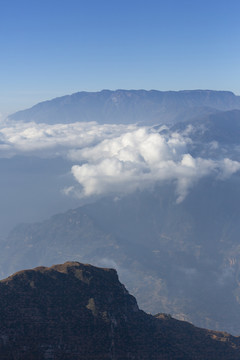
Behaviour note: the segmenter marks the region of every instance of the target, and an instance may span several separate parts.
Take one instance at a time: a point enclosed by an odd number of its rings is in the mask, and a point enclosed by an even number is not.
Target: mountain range
[[[10,116],[10,129],[4,128],[4,135],[8,130],[10,135],[7,139],[1,134],[1,152],[16,140],[16,155],[3,154],[0,163],[2,172],[0,180],[1,210],[1,230],[19,222],[7,236],[1,238],[0,270],[2,278],[20,269],[74,260],[117,269],[120,278],[137,299],[142,309],[151,313],[166,312],[181,320],[187,320],[198,326],[240,334],[240,292],[239,281],[240,261],[239,238],[240,188],[239,167],[240,149],[239,145],[240,127],[239,97],[230,92],[202,90],[173,92],[148,91],[108,90],[95,93],[78,93],[38,104],[32,108]],[[150,139],[152,135],[166,146],[157,148],[160,154],[167,149],[167,156],[161,164],[161,172],[166,164],[172,164],[174,169],[181,165],[178,179],[156,180],[147,186],[127,192],[107,192],[103,195],[77,198],[72,195],[62,195],[64,186],[71,189],[79,185],[72,177],[71,169],[73,165],[96,167],[96,156],[103,150],[103,157],[108,156],[109,162],[117,153],[106,154],[106,149],[117,149],[120,140],[130,128],[118,127],[119,123],[130,124],[138,121],[141,132],[144,124],[149,124]],[[100,134],[100,140],[95,138],[89,143],[71,145],[72,133],[64,133],[60,141],[70,143],[65,151],[54,143],[54,137],[63,129],[78,129],[67,123],[76,121],[96,121],[101,124],[84,132],[80,126],[79,138]],[[134,172],[143,158],[135,145],[128,159],[138,154],[135,168],[129,160],[126,167]],[[179,183],[184,185],[186,181],[187,189],[180,201],[177,194]],[[144,162],[143,172],[133,181],[139,181],[151,172]],[[119,131],[115,136],[110,127],[101,135],[106,123],[112,123]],[[86,158],[69,158],[69,148],[76,154],[84,152]],[[104,136],[113,141],[105,148],[107,142]],[[187,163],[181,166],[184,155]],[[95,159],[88,158],[89,154],[94,154]],[[29,121],[46,124],[35,125]],[[49,140],[50,146],[45,149],[45,145]],[[125,152],[130,150],[121,144]],[[38,150],[30,151],[36,145]],[[173,144],[181,144],[180,149]],[[204,166],[198,168],[198,162]]]
[[[113,91],[107,90],[103,90],[98,92],[80,92],[68,95],[51,100],[42,102],[29,109],[23,110],[9,116],[9,119],[19,121],[34,121],[40,123],[42,122],[50,124],[63,123],[70,123],[78,121],[95,121],[102,124],[111,123],[125,124],[138,122],[139,124],[150,125],[161,123],[167,124],[192,119],[218,111],[225,111],[235,109],[240,109],[240,97],[235,95],[231,92],[225,91],[201,90],[178,91],[136,90],[119,90]]]

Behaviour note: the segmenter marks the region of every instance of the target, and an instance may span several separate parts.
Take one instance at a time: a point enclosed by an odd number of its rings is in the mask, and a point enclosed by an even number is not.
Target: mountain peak
[[[190,324],[175,320],[169,316],[159,314],[155,317],[149,315],[138,309],[136,301],[119,281],[116,271],[112,269],[100,268],[87,264],[83,264],[76,262],[65,263],[48,267],[40,267],[30,270],[20,271],[0,282],[0,359],[13,359],[58,359],[73,360],[108,359],[116,360],[125,359],[154,360],[167,359],[186,360],[190,359],[209,360],[215,358],[227,360],[239,359],[240,344],[238,339],[224,333],[218,333],[196,328]]]

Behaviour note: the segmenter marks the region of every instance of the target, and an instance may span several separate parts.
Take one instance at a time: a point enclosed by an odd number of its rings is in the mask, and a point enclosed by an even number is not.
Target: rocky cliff
[[[176,359],[180,360],[197,359],[222,359],[227,360],[240,358],[240,339],[224,333],[205,330],[197,328],[185,322],[178,321],[164,314],[159,314],[154,317],[145,313],[139,309],[135,299],[119,281],[115,270],[100,268],[75,262],[68,262],[62,265],[56,265],[49,268],[39,267],[32,270],[21,271],[0,282],[0,358],[12,360],[49,359],[79,360],[98,359],[115,359],[119,360],[136,359],[142,360],[147,359]]]

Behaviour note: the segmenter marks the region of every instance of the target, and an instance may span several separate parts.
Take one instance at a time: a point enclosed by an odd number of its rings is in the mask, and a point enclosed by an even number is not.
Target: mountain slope
[[[144,107],[147,99],[151,110],[148,114],[150,119],[154,106],[161,107],[162,111],[173,111],[176,121],[178,109],[184,109],[195,119],[179,122],[170,128],[155,126],[154,130],[162,132],[167,136],[174,132],[183,136],[186,144],[185,152],[196,158],[200,157],[211,161],[212,174],[190,183],[187,196],[180,204],[176,204],[176,187],[173,180],[167,184],[161,181],[150,189],[125,196],[103,198],[95,202],[53,217],[41,223],[17,226],[10,234],[6,241],[1,243],[0,265],[1,275],[5,276],[22,268],[31,267],[43,264],[48,266],[53,263],[65,261],[70,258],[82,262],[90,262],[100,266],[111,266],[116,267],[123,281],[138,299],[140,305],[144,310],[152,312],[162,311],[170,313],[179,319],[190,321],[199,326],[223,330],[240,335],[240,288],[239,284],[240,258],[239,242],[240,184],[239,172],[228,178],[228,170],[237,165],[227,159],[239,160],[239,148],[240,110],[221,111],[229,106],[237,106],[238,98],[231,93],[206,91],[174,92],[167,93],[138,91],[122,91],[112,92],[107,91],[99,93],[86,93],[77,95],[71,99],[82,104],[86,99],[86,108],[90,108],[87,99],[92,99],[92,104],[99,100],[99,114],[106,120],[108,106],[101,108],[106,99],[121,103],[122,108],[115,108],[119,115],[127,112],[130,120],[131,112],[137,114],[133,107],[134,101]],[[195,113],[196,105],[211,105],[222,109],[200,117]],[[226,161],[227,167],[223,172],[215,171],[217,165]],[[26,195],[32,200],[33,206],[39,207],[39,203],[30,193]],[[27,197],[22,193],[23,210]],[[127,98],[131,104],[130,108],[125,107]],[[14,207],[18,213],[22,205]],[[49,186],[47,195],[54,191]],[[39,183],[48,185],[39,177]],[[61,106],[63,99],[59,99],[59,110]],[[9,193],[14,194],[13,185]],[[27,188],[29,183],[22,181]],[[4,205],[2,213],[7,212]],[[49,204],[53,200],[49,195]],[[10,195],[5,191],[7,199]],[[54,179],[52,187],[57,188],[54,183]]]
[[[226,111],[218,112],[204,116],[200,118],[195,119],[195,121],[188,121],[179,123],[175,125],[171,130],[174,131],[186,130],[188,126],[193,126],[194,128],[191,134],[192,141],[198,141],[204,143],[214,141],[216,141],[222,144],[239,144],[240,124],[240,110],[232,110],[230,111]]]
[[[124,124],[137,122],[149,125],[160,123],[167,123],[191,119],[220,110],[240,109],[240,97],[226,91],[195,90],[191,91],[168,91],[164,92],[155,90],[148,91],[144,90],[118,90],[114,91],[106,90],[98,92],[81,92],[61,97],[40,103],[29,109],[23,110],[9,116],[10,120],[17,120],[41,122],[52,124],[59,123],[70,123],[78,121],[96,121],[100,123],[122,123]]]
[[[214,358],[227,360],[239,359],[240,349],[240,340],[225,333],[220,333],[196,328],[189,324],[180,322],[162,314],[153,317],[139,310],[136,301],[118,280],[116,271],[111,269],[102,269],[74,262],[69,262],[62,265],[56,265],[49,268],[42,267],[31,270],[22,271],[0,282],[0,353],[1,359],[29,360],[34,359],[79,359],[112,359],[118,360],[137,359],[142,360],[175,359],[182,360],[199,359],[209,360]]]
[[[181,204],[176,204],[173,186],[158,186],[155,190],[136,193],[117,200],[109,198],[55,216],[41,223],[20,225],[13,230],[6,241],[2,243],[0,261],[2,277],[22,268],[37,266],[43,264],[48,266],[54,262],[63,262],[70,258],[82,262],[90,262],[100,266],[111,266],[117,268],[121,279],[138,299],[140,305],[144,310],[154,313],[161,311],[170,313],[176,317],[190,321],[199,326],[223,330],[236,334],[240,334],[239,273],[240,256],[239,249],[239,215],[240,207],[239,177],[223,182],[209,178],[201,181]]]

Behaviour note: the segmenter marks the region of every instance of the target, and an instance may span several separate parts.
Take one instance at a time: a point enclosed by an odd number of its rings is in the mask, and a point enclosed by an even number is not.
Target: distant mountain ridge
[[[151,360],[210,360],[214,359],[223,360],[239,360],[240,348],[240,339],[227,334],[197,328],[190,324],[173,319],[169,316],[160,313],[154,317],[145,313],[138,308],[135,298],[129,294],[125,288],[119,281],[116,271],[112,269],[100,268],[75,262],[68,263],[53,266],[49,268],[39,267],[32,270],[21,271],[0,282],[0,357],[4,360],[42,360],[46,359],[65,360]]]
[[[9,119],[19,121],[28,121],[42,122],[50,124],[61,123],[70,123],[78,121],[96,121],[100,123],[120,123],[125,124],[137,122],[141,124],[150,125],[161,123],[174,123],[180,121],[186,120],[216,112],[217,110],[224,111],[236,109],[240,109],[240,97],[229,91],[199,90],[168,91],[148,90],[104,90],[97,92],[80,92],[46,101],[37,104],[31,108],[17,112],[9,116]]]
[[[89,262],[99,266],[115,267],[118,271],[121,279],[138,299],[139,303],[144,310],[154,313],[160,310],[169,313],[181,320],[186,320],[202,327],[224,330],[233,334],[240,334],[240,251],[239,242],[240,224],[239,220],[240,206],[240,179],[239,171],[228,179],[214,174],[203,178],[195,184],[183,202],[176,205],[176,188],[173,183],[165,184],[160,183],[150,190],[136,192],[127,196],[108,197],[68,207],[80,207],[62,214],[58,214],[43,222],[16,226],[6,239],[1,241],[0,272],[2,277],[23,268],[62,262],[71,259],[82,262]],[[153,128],[167,137],[174,133],[187,138],[186,152],[195,158],[211,159],[217,164],[227,158],[239,161],[240,149],[239,145],[240,123],[239,97],[232,93],[203,90],[174,92],[113,90],[106,90],[98,93],[79,93],[42,103],[26,111],[29,121],[74,121],[74,115],[78,119],[96,120],[101,122],[130,122],[142,120],[142,124],[159,123]],[[35,193],[42,199],[46,186],[49,205],[53,202],[51,197],[55,190],[61,174],[61,167],[67,165],[61,161],[56,167],[57,171],[50,174],[48,167],[53,170],[54,162],[49,162],[44,172],[52,176],[51,181],[38,176],[30,177],[32,169],[42,169],[42,164],[31,158],[27,168],[29,173],[24,179],[14,172],[12,178],[17,179],[2,196],[8,203],[12,198],[18,205],[17,212],[24,213],[23,209],[29,196],[33,208],[37,208],[41,202],[35,201]],[[14,190],[23,182],[27,191],[20,202],[14,195]],[[43,191],[28,191],[39,177]],[[22,168],[26,160],[20,161],[16,158],[12,163],[12,168]],[[6,189],[6,179],[9,179],[9,161],[6,165],[7,176],[2,178],[2,189]],[[162,119],[170,121],[167,127],[157,126]],[[7,207],[3,201],[2,214],[2,224]],[[20,112],[19,121],[23,116],[24,112]],[[66,210],[59,207],[58,213]],[[82,117],[78,117],[80,107]],[[60,117],[55,118],[56,110]],[[42,218],[49,218],[47,213]]]

